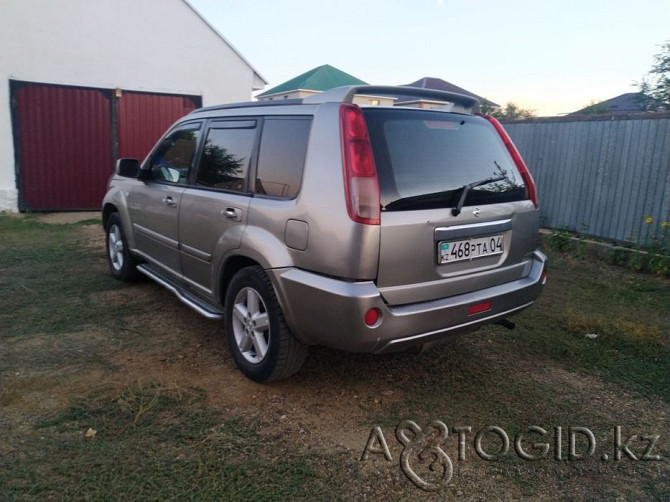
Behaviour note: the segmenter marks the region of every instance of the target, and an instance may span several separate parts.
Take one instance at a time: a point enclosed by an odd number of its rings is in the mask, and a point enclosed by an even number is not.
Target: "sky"
[[[232,44],[269,83],[268,89],[320,65],[329,64],[371,84],[384,85],[408,84],[424,77],[441,78],[501,105],[512,102],[541,116],[569,113],[589,104],[637,90],[633,83],[642,79],[652,67],[654,54],[660,52],[660,45],[670,38],[670,0],[564,0],[266,0],[186,0]]]

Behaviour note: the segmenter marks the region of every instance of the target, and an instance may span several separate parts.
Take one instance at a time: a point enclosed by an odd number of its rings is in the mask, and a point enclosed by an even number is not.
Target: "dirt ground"
[[[75,212],[55,212],[37,213],[37,219],[45,223],[54,224],[64,224],[75,223],[86,220],[100,218],[100,211],[77,211]]]
[[[469,404],[467,394],[444,403],[426,403],[427,387],[458,381],[461,375],[481,375],[470,368],[491,368],[507,380],[499,383],[513,391],[503,399],[496,393],[491,406],[520,407],[528,397],[524,389],[543,388],[542,393],[552,399],[536,418],[541,423],[609,428],[616,423],[662,434],[663,452],[667,452],[670,408],[664,400],[644,398],[607,381],[579,371],[570,371],[548,360],[538,360],[501,351],[492,341],[494,329],[460,338],[419,356],[380,356],[348,354],[321,348],[313,348],[302,371],[289,381],[263,386],[246,379],[236,368],[224,345],[221,322],[203,319],[162,288],[148,281],[97,294],[91,301],[112,308],[136,304],[143,308],[129,316],[110,338],[110,328],[90,326],[55,338],[51,336],[14,337],[5,343],[5,360],[12,361],[12,376],[5,375],[1,397],[4,427],[14,435],[34,434],[26,417],[57,413],[79,396],[117,393],[136,382],[157,382],[166,387],[204,389],[208,405],[228,414],[261,420],[260,432],[265,441],[292,445],[299,450],[346,456],[347,461],[357,465],[363,480],[374,480],[374,487],[390,490],[384,496],[423,500],[433,496],[421,491],[402,478],[398,465],[402,449],[393,432],[399,418],[416,420],[422,426],[433,420],[453,421],[447,425],[472,425],[477,428],[495,423],[496,412],[487,409],[486,390],[480,390]],[[628,472],[605,465],[605,473],[576,474],[563,464],[540,465],[534,473],[511,473],[471,459],[464,467],[458,464],[448,495],[470,500],[515,499],[525,497],[524,482],[517,477],[531,477],[532,498],[551,500],[566,490],[566,477],[572,483],[568,491],[573,499],[591,498],[589,483],[620,483],[622,487],[631,485],[625,478]],[[379,424],[385,434],[394,462],[387,462],[381,454],[366,462],[360,461],[372,427]],[[98,225],[80,227],[89,249],[100,255],[99,268],[104,270],[104,233]],[[40,220],[50,223],[69,223],[99,217],[98,213],[58,213],[39,215]],[[446,359],[454,359],[448,374],[436,379],[430,367]],[[651,466],[651,478],[668,475],[666,459]],[[0,454],[17,447],[0,441]],[[362,487],[357,495],[377,499]],[[649,498],[634,487],[627,493]],[[565,423],[566,416],[574,416],[575,423]],[[459,411],[450,415],[451,406]]]

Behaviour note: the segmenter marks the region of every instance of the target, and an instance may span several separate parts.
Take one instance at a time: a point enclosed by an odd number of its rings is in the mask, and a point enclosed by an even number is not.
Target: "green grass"
[[[154,283],[121,284],[110,277],[102,247],[85,239],[98,220],[62,225],[42,224],[37,217],[0,217],[0,426],[0,498],[8,500],[58,499],[229,500],[287,500],[342,499],[403,500],[475,497],[487,492],[509,497],[662,500],[670,493],[668,462],[670,447],[666,433],[670,408],[670,280],[551,251],[547,286],[535,306],[514,317],[515,331],[491,325],[419,355],[370,356],[313,348],[303,370],[287,382],[263,387],[242,380],[228,356],[220,357],[220,325],[200,318]],[[588,426],[605,445],[615,424],[640,434],[661,433],[661,463],[600,463],[596,458],[580,463],[544,461],[530,465],[513,455],[492,464],[476,458],[472,443],[474,432],[490,425],[502,427],[511,437],[527,426]],[[466,462],[454,465],[480,472],[471,478],[455,476],[447,491],[435,498],[416,489],[397,467],[402,448],[395,437],[395,426],[410,418],[422,427],[437,419],[450,426],[472,426]],[[381,425],[394,460],[359,461],[372,425]],[[356,446],[350,451],[332,444],[354,434]],[[456,457],[456,434],[450,433],[446,445],[453,461]],[[538,474],[504,474],[530,468]],[[154,371],[149,378],[143,371],[150,362]],[[484,448],[494,453],[495,441],[488,441]],[[504,473],[498,476],[485,472],[489,467]],[[97,430],[93,438],[84,437],[89,428]]]
[[[5,336],[18,336],[36,332],[56,334],[74,330],[90,322],[91,318],[111,318],[115,313],[92,301],[91,294],[121,287],[105,274],[104,257],[100,252],[94,252],[82,246],[79,224],[53,225],[42,223],[33,218],[24,218],[0,216],[0,289],[0,295],[3,299],[0,321]]]
[[[4,499],[47,498],[51,497],[102,500],[241,500],[260,501],[323,496],[328,483],[317,476],[314,466],[319,462],[317,456],[303,455],[276,456],[270,454],[272,445],[264,444],[258,434],[258,422],[220,412],[202,405],[203,393],[197,389],[166,388],[156,383],[126,387],[116,398],[89,399],[75,403],[62,413],[38,422],[35,427],[39,437],[30,436],[24,449],[33,452],[30,456],[14,458],[4,464],[0,477]],[[94,437],[86,438],[84,432],[90,429],[97,431]]]
[[[504,345],[534,357],[548,358],[566,367],[585,370],[649,397],[658,397],[670,403],[670,317],[667,310],[670,303],[670,284],[668,280],[615,268],[597,262],[575,259],[555,253],[551,255],[548,286],[536,305],[518,317],[517,330],[501,334]],[[598,335],[595,339],[586,338],[587,333]]]
[[[273,500],[320,497],[331,483],[325,474],[316,472],[331,461],[310,453],[296,452],[285,444],[280,455],[258,435],[260,420],[232,414],[204,405],[205,391],[153,383],[137,383],[112,396],[107,392],[94,391],[73,399],[69,407],[58,413],[27,414],[33,429],[24,436],[3,435],[4,446],[12,453],[0,455],[0,491],[2,500],[66,499],[121,500]],[[80,229],[86,225],[100,225],[98,220],[58,225],[42,223],[35,217],[0,216],[0,341],[4,357],[0,361],[0,376],[7,385],[0,389],[0,403],[15,413],[21,413],[22,392],[9,375],[28,374],[42,380],[52,379],[70,386],[78,371],[86,379],[86,369],[104,368],[108,372],[116,369],[104,359],[111,349],[148,350],[152,336],[164,335],[164,328],[125,325],[127,318],[164,308],[163,303],[154,308],[150,299],[138,303],[131,295],[110,305],[96,298],[103,293],[138,288],[154,290],[153,284],[122,285],[109,276],[103,250],[88,248]],[[103,340],[77,333],[90,333],[91,329],[102,332]],[[90,427],[98,432],[92,439],[83,435]],[[162,343],[162,351],[175,349]]]

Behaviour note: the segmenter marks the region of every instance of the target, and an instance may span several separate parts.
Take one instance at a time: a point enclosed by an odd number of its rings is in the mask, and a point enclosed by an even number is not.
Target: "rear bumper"
[[[543,286],[542,275],[546,261],[545,255],[539,251],[534,251],[529,272],[524,278],[482,290],[430,301],[399,306],[389,306],[383,300],[373,281],[348,282],[322,276],[294,268],[268,270],[274,284],[288,324],[295,336],[305,343],[330,347],[353,352],[381,353],[398,351],[409,347],[439,340],[450,335],[473,330],[480,326],[506,317],[530,306],[539,295]],[[371,308],[377,308],[381,313],[381,320],[373,327],[366,326],[363,315]],[[468,316],[468,306],[491,301],[491,310]]]

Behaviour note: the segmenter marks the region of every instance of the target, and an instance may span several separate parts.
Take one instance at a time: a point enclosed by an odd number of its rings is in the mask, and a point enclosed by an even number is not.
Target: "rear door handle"
[[[242,213],[241,209],[232,207],[228,207],[223,211],[222,212],[225,218],[230,220],[237,221],[241,221],[242,217]]]
[[[167,206],[171,207],[175,207],[177,206],[177,202],[174,200],[172,196],[168,196],[164,198],[163,201]]]

